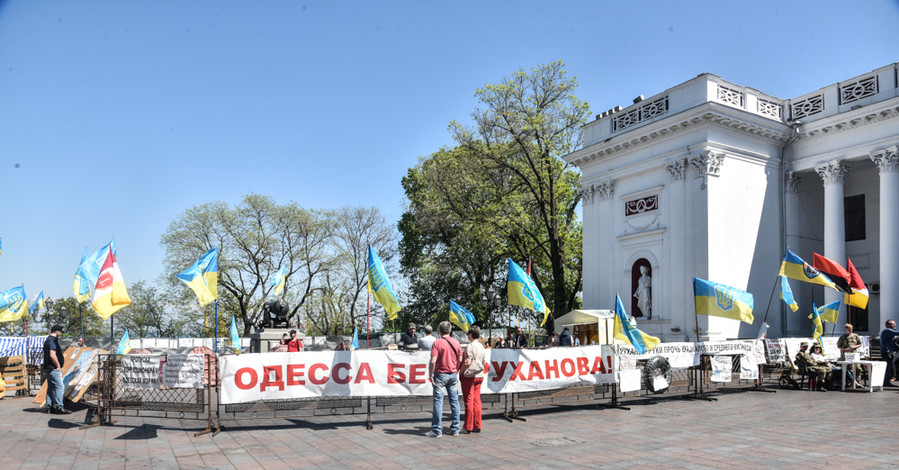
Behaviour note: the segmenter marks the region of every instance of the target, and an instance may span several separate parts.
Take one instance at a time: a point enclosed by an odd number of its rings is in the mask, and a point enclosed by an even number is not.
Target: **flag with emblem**
[[[834,283],[825,275],[820,272],[789,250],[787,250],[782,262],[779,275],[809,283],[821,285],[839,290]]]
[[[754,303],[752,294],[733,287],[693,277],[695,309],[696,315],[707,315],[728,318],[752,324],[754,320],[752,312]]]

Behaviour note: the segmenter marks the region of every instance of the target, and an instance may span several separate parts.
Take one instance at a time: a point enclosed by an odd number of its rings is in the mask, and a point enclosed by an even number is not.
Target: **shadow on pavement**
[[[159,425],[145,424],[135,428],[115,438],[117,440],[144,440],[157,438],[157,430],[163,427]]]
[[[60,419],[56,418],[51,418],[48,422],[48,427],[58,429],[67,429],[76,428],[81,425]]]

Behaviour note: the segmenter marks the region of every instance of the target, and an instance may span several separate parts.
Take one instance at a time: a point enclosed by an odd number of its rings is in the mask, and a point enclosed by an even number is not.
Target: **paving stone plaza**
[[[194,437],[205,422],[118,416],[115,425],[81,430],[87,410],[83,408],[68,416],[43,414],[26,398],[0,400],[0,442],[4,443],[2,468],[96,469],[147,468],[295,469],[302,468],[551,468],[792,468],[804,470],[822,468],[895,468],[899,461],[895,428],[899,417],[899,387],[876,392],[815,392],[776,389],[778,393],[762,393],[733,389],[714,394],[718,401],[702,401],[667,395],[657,400],[645,398],[622,400],[631,410],[603,409],[594,403],[521,409],[525,421],[508,422],[499,414],[485,414],[483,433],[435,439],[425,437],[431,417],[428,413],[373,415],[374,429],[366,430],[364,415],[240,422],[240,426],[230,425],[215,437],[210,434]]]

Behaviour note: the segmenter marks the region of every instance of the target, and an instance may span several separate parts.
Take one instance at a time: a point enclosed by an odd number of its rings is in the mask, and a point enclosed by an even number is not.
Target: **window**
[[[849,323],[852,323],[854,328],[854,332],[867,332],[869,327],[868,322],[868,310],[859,308],[854,306],[849,306]]]
[[[866,240],[866,234],[865,199],[864,194],[853,196],[844,198],[845,239],[847,241]]]

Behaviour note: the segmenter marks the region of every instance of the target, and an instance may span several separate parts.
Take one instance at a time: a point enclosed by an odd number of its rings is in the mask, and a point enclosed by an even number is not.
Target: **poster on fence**
[[[130,389],[159,389],[160,356],[152,355],[135,355],[129,354],[121,356],[121,378],[123,388]]]
[[[203,381],[205,355],[197,354],[168,354],[165,362],[162,367],[162,384],[167,387],[174,388],[204,388],[204,379]]]
[[[711,366],[710,382],[719,382],[723,383],[732,381],[732,360],[731,356],[713,356],[710,358]]]
[[[698,342],[690,343],[662,343],[652,350],[641,355],[632,347],[628,345],[615,345],[619,362],[625,365],[630,364],[637,359],[646,359],[656,356],[663,356],[668,360],[672,369],[685,369],[699,364],[702,354],[741,355],[752,355],[757,362],[764,362],[764,347],[760,340],[732,340],[730,341]]]
[[[260,400],[339,396],[385,396],[432,395],[432,389],[428,377],[429,352],[376,351],[358,350],[354,351],[329,351],[290,353],[284,352],[227,356],[221,357],[222,384],[222,404],[228,404]],[[536,350],[495,349],[487,351],[486,376],[481,389],[484,394],[556,389],[576,385],[615,383],[615,365],[611,347],[607,345]]]

